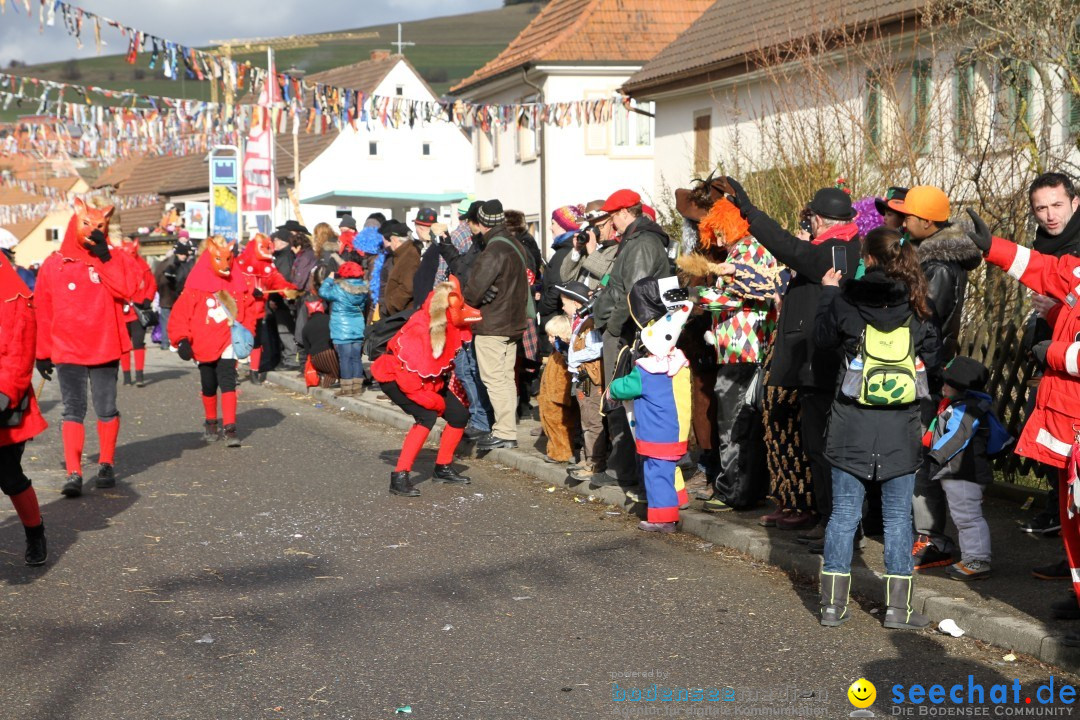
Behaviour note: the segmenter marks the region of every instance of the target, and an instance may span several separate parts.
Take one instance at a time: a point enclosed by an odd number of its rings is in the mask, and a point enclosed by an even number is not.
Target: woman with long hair
[[[853,545],[868,484],[880,484],[884,525],[884,550],[887,607],[883,625],[895,629],[917,629],[927,626],[929,619],[911,608],[912,572],[912,498],[916,471],[922,462],[919,397],[926,394],[926,373],[939,373],[941,343],[927,296],[927,285],[914,246],[895,230],[883,227],[869,231],[863,243],[864,276],[848,280],[842,291],[839,286],[841,273],[831,268],[823,278],[824,291],[817,310],[814,338],[819,348],[841,348],[846,361],[831,412],[824,454],[832,467],[833,510],[826,529],[821,586],[821,625],[837,626],[849,619],[848,596]]]

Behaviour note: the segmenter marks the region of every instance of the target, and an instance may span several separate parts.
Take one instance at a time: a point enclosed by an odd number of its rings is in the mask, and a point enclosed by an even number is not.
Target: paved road
[[[878,685],[877,716],[887,715],[892,684],[974,682],[1023,684],[1021,699],[1058,671],[1024,660],[1005,662],[1001,650],[929,633],[886,632],[863,607],[846,627],[829,631],[816,625],[814,588],[685,536],[644,536],[629,518],[490,463],[470,461],[474,484],[464,489],[424,484],[420,499],[391,498],[385,486],[402,435],[278,389],[244,385],[240,405],[242,449],[202,445],[196,375],[173,355],[150,350],[147,388],[122,388],[120,403],[124,416],[116,488],[67,501],[58,492],[62,479],[56,383],[47,385],[43,402],[53,429],[28,449],[26,463],[43,503],[52,557],[44,570],[23,567],[21,530],[7,507],[0,523],[0,580],[4,609],[0,663],[6,670],[2,718],[387,718],[408,704],[414,718],[605,718],[644,706],[613,702],[613,681],[620,687],[734,687],[738,702],[707,704],[713,712],[799,706],[806,715],[834,718],[848,716],[847,685],[862,675]],[[769,700],[794,688],[812,699]],[[421,455],[420,469],[430,469],[435,453]],[[616,677],[614,673],[656,673],[653,677]]]

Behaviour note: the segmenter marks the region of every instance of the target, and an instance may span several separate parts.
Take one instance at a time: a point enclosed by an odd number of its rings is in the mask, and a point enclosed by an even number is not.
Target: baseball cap
[[[641,203],[641,198],[639,194],[629,189],[618,190],[608,197],[601,209],[605,213],[613,213],[619,210],[633,206]]]
[[[431,208],[424,207],[419,209],[413,223],[417,225],[429,226],[433,224],[437,221],[437,214],[435,210]]]
[[[879,214],[883,216],[888,209],[888,202],[892,200],[905,200],[909,188],[898,186],[891,186],[886,192],[884,198],[875,198],[875,206]]]
[[[470,194],[459,202],[456,209],[457,215],[460,217],[465,217],[474,201],[475,201],[475,197],[471,194]]]
[[[950,201],[942,189],[932,186],[915,186],[909,190],[903,199],[893,199],[888,202],[888,207],[898,212],[934,222],[944,222],[948,220],[951,214]]]

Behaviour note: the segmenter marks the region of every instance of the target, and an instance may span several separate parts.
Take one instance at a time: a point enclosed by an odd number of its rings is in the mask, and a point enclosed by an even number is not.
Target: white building
[[[504,51],[450,91],[469,102],[504,104],[540,101],[550,103],[613,98],[619,87],[651,57],[694,21],[709,4],[709,0],[662,2],[655,0],[551,0]],[[473,130],[471,163],[476,172],[475,193],[482,199],[499,198],[506,209],[518,209],[537,225],[537,235],[546,251],[550,244],[549,229],[551,212],[558,207],[604,198],[614,190],[626,187],[640,192],[647,204],[653,199],[653,124],[650,115],[631,112],[617,103],[609,123],[529,126],[528,122],[502,127],[494,122],[489,131]]]

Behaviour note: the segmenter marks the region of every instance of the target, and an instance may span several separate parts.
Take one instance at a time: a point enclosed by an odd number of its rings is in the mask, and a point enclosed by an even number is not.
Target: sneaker
[[[1060,518],[1055,514],[1043,512],[1036,515],[1030,519],[1020,524],[1019,528],[1021,532],[1036,534],[1049,535],[1054,534],[1060,531],[1061,525]]]
[[[112,464],[106,463],[102,463],[95,478],[95,487],[102,489],[115,487],[116,483],[116,478],[114,469]]]
[[[1051,612],[1053,617],[1057,619],[1070,620],[1076,620],[1080,619],[1080,604],[1078,604],[1075,593],[1070,591],[1067,596],[1051,604]]]
[[[977,580],[988,579],[991,574],[991,566],[989,562],[981,560],[971,560],[967,561],[962,561],[949,566],[946,570],[946,574],[953,579],[959,581],[968,582]]]
[[[926,535],[919,535],[914,543],[912,553],[914,559],[914,570],[919,571],[954,564],[954,558],[951,552],[946,552],[939,549],[932,543]]]
[[[723,512],[732,510],[732,508],[714,495],[703,502],[702,509],[707,512]]]
[[[674,533],[676,530],[676,523],[674,522],[654,523],[646,521],[641,521],[638,526],[638,529],[648,532],[654,532],[666,534]]]
[[[1035,578],[1043,580],[1072,580],[1071,569],[1067,559],[1062,559],[1061,561],[1047,565],[1038,567],[1032,569],[1031,573]]]

